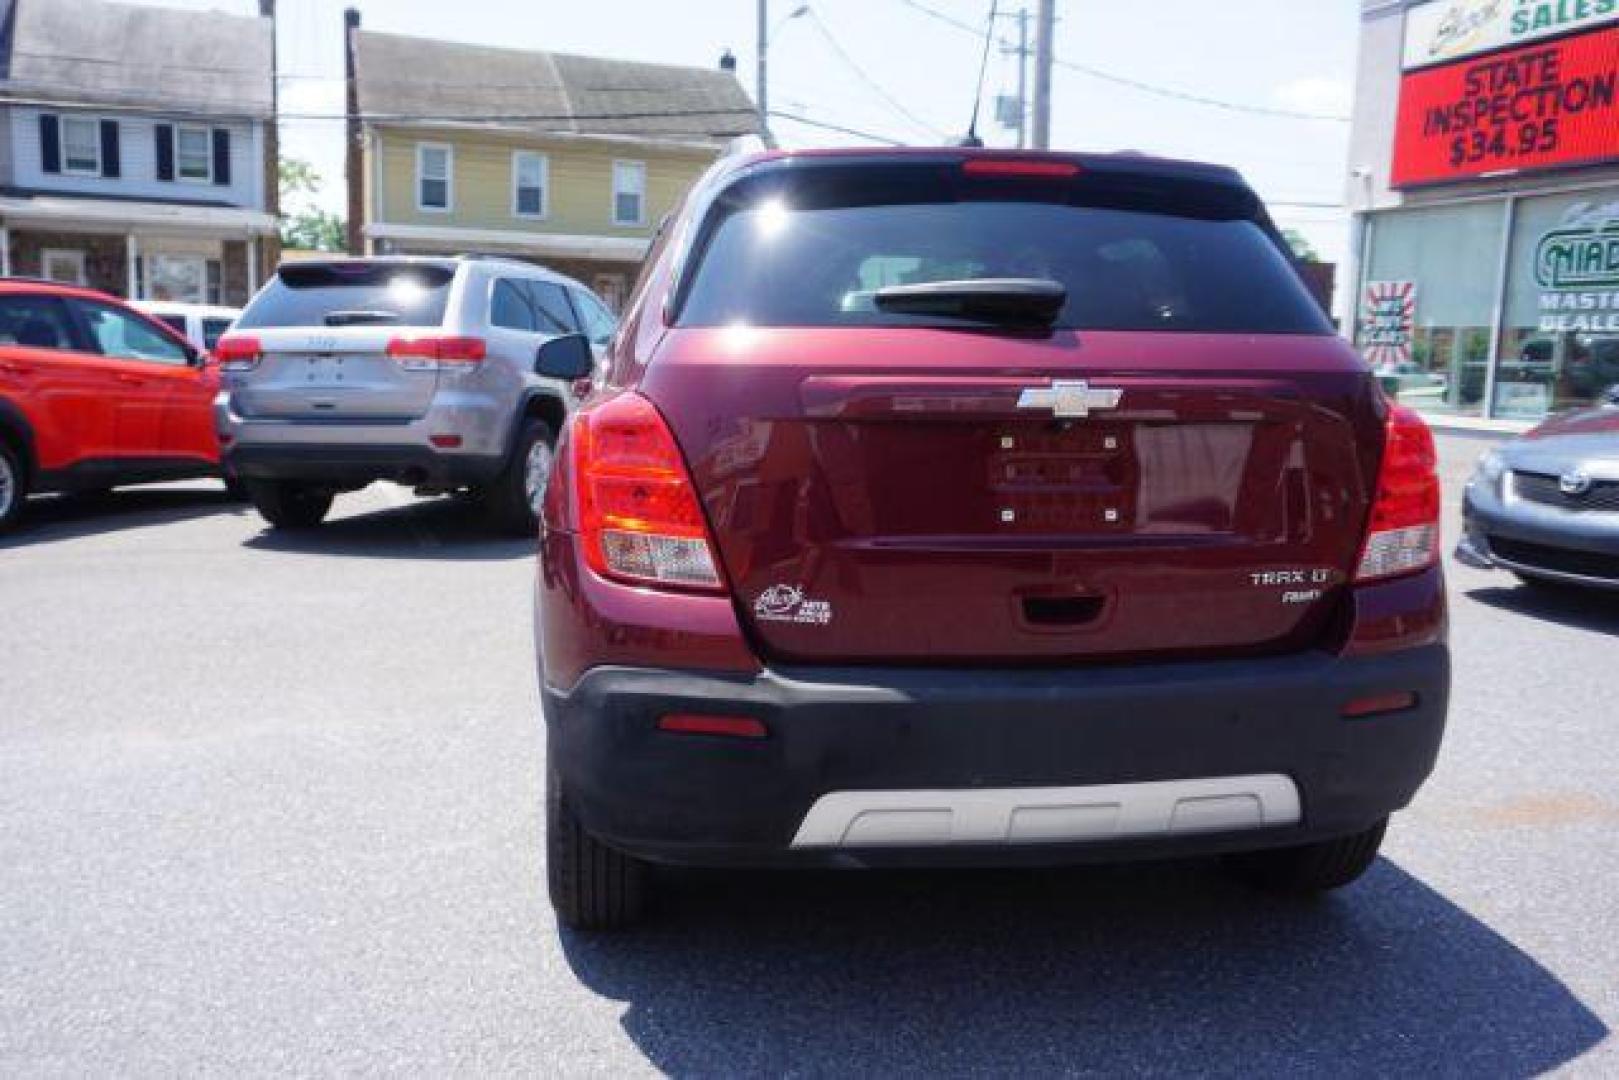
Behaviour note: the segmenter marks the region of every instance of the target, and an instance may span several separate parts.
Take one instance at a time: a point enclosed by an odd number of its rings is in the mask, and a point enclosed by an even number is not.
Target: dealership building
[[[1348,163],[1347,200],[1354,226],[1352,334],[1384,383],[1400,399],[1430,413],[1504,421],[1527,421],[1595,401],[1619,383],[1619,0],[1363,0],[1356,95]]]

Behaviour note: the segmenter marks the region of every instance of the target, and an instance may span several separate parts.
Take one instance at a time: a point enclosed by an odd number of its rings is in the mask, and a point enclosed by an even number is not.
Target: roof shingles
[[[220,115],[267,117],[272,110],[270,23],[259,18],[116,3],[105,0],[12,0],[0,91],[4,98],[99,105],[154,106]]]
[[[358,76],[361,113],[374,120],[396,119],[491,124],[543,132],[615,135],[650,138],[720,140],[757,130],[754,107],[731,72],[452,43],[365,31],[358,36]]]

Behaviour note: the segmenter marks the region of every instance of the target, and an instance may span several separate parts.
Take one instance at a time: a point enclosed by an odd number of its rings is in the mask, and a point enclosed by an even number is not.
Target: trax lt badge
[[[1048,388],[1031,388],[1023,390],[1016,404],[1019,409],[1050,409],[1057,418],[1085,418],[1093,411],[1117,408],[1125,391],[1119,388],[1093,388],[1083,380],[1057,380]]]

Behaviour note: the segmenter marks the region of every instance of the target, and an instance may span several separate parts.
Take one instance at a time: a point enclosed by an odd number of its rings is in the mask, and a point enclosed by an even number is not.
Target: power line
[[[1101,80],[1170,99],[1239,113],[1285,119],[1341,123],[1350,123],[1350,118],[1337,115],[1303,112],[1227,101],[1142,82],[1072,61],[1059,58],[1052,61],[1058,66]]]
[[[903,146],[908,145],[900,140],[850,127],[830,122],[814,120],[795,113],[772,109],[769,115],[812,127],[854,136],[892,146]]]
[[[851,71],[874,93],[896,113],[920,129],[937,138],[943,138],[943,132],[920,118],[892,95],[871,77],[852,57],[843,47],[816,11],[812,7],[806,12],[812,24],[845,66]]]
[[[1348,123],[1350,118],[1338,115],[1306,112],[1229,101],[1147,83],[1088,65],[1061,58],[1054,58],[1054,65],[1097,79],[1168,99],[1241,113],[1283,119]],[[982,33],[978,28],[918,0],[899,0],[902,4],[939,22],[977,37]],[[1009,39],[1001,38],[1000,43],[1007,48],[1016,47]]]

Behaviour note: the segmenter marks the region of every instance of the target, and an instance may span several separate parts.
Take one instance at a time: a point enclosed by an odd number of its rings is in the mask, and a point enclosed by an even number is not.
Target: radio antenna
[[[990,9],[984,39],[980,65],[975,88],[975,93],[969,126],[966,136],[962,141],[962,146],[973,147],[982,147],[983,143],[976,130],[980,109],[990,50],[992,45],[995,31],[998,4],[998,0],[991,0]]]

